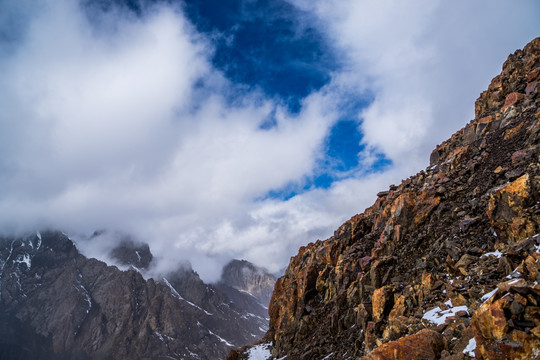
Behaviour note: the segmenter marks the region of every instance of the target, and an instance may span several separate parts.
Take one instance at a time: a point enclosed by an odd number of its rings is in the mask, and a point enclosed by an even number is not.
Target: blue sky
[[[0,228],[5,232],[25,232],[52,226],[71,234],[86,254],[104,259],[114,240],[113,232],[89,243],[84,237],[99,228],[129,233],[149,243],[158,260],[156,273],[177,267],[180,259],[188,259],[205,280],[214,281],[224,263],[232,258],[244,258],[275,271],[284,267],[302,244],[328,237],[344,221],[373,203],[376,193],[426,167],[431,150],[474,117],[474,101],[501,68],[506,56],[538,35],[540,4],[535,0],[515,2],[481,0],[448,2],[433,0],[396,1],[322,0],[254,1],[38,0],[0,1],[0,94],[0,155]]]

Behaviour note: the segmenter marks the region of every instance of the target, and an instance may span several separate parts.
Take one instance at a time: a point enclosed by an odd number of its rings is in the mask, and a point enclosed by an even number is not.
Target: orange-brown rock
[[[373,292],[372,301],[372,311],[373,317],[375,321],[380,321],[387,312],[391,309],[393,300],[392,288],[389,286],[385,286],[378,289]]]
[[[534,188],[531,184],[531,180],[529,174],[525,174],[511,183],[496,189],[491,196],[486,212],[494,228],[500,233],[504,240],[515,241],[536,234],[538,229],[538,216],[531,217],[527,210],[536,203],[537,194]]]
[[[445,348],[445,341],[443,336],[439,333],[432,330],[424,329],[418,333],[401,338],[396,341],[389,342],[379,347],[361,359],[366,360],[390,360],[405,359],[428,360],[434,360],[440,358],[440,354]]]
[[[492,303],[485,303],[477,310],[472,320],[473,325],[478,333],[487,339],[501,340],[506,337],[508,330],[508,326],[507,319],[505,315],[505,309],[509,308],[510,304],[510,298],[504,297]]]
[[[509,335],[507,339],[503,341],[493,341],[481,339],[477,340],[477,347],[475,351],[477,359],[488,360],[527,360],[537,358],[540,353],[540,340],[533,335],[518,330],[514,330]]]
[[[512,106],[523,99],[524,97],[524,95],[518,92],[513,92],[509,94],[508,94],[505,99],[505,102],[501,110],[502,111],[504,112],[508,107]]]

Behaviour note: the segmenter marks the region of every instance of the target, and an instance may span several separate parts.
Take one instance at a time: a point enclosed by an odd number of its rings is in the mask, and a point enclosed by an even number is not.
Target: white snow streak
[[[475,358],[475,355],[474,350],[475,350],[477,345],[476,342],[476,341],[474,337],[470,339],[468,344],[466,348],[463,351],[464,354],[469,356],[473,358]]]
[[[236,345],[232,344],[218,335],[209,330],[208,331],[209,333],[214,336],[218,338],[218,340],[219,340],[224,343],[228,346],[235,347],[235,346]]]
[[[501,258],[504,254],[502,253],[498,250],[496,250],[496,251],[483,254],[482,257],[496,256],[494,257],[498,258]]]
[[[187,300],[180,295],[168,281],[166,278],[163,278],[164,283],[168,286],[172,293],[174,297],[178,298],[180,300],[184,301],[190,305],[202,311],[207,315],[212,316],[213,314],[200,307],[193,303]]]
[[[492,291],[482,296],[481,301],[485,301],[484,302],[491,298],[497,291],[498,290],[497,288]]]

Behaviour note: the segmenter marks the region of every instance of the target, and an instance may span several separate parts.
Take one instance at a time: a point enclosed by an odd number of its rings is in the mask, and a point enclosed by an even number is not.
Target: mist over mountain
[[[95,259],[89,259],[80,254],[73,243],[64,233],[47,231],[16,238],[0,238],[0,353],[0,357],[7,359],[109,359],[117,358],[146,359],[182,358],[211,359],[224,358],[230,349],[256,341],[268,330],[267,303],[263,305],[256,297],[245,290],[239,291],[229,286],[226,293],[218,287],[204,283],[193,270],[182,267],[159,278],[146,280],[135,268],[144,269],[145,260],[152,257],[147,245],[136,245],[132,242],[126,242],[114,249],[113,254],[126,265],[133,266],[133,270],[122,271]],[[250,269],[255,266],[244,262]]]
[[[7,236],[45,229],[61,229],[70,235],[86,255],[108,262],[109,250],[98,237],[84,243],[97,228],[136,236],[150,245],[156,264],[163,272],[175,270],[178,259],[189,262],[206,282],[218,282],[223,266],[233,259],[245,259],[274,273],[284,268],[297,249],[313,239],[326,239],[339,224],[374,201],[377,192],[422,168],[432,148],[473,115],[472,99],[487,85],[508,53],[530,40],[537,32],[538,1],[521,0],[519,6],[500,0],[454,4],[438,0],[416,0],[406,5],[396,1],[381,4],[367,1],[282,1],[78,0],[0,1],[0,94],[0,188],[0,231]]]

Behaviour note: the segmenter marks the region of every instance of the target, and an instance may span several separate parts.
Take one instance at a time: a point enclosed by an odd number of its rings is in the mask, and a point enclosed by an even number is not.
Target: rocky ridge
[[[277,280],[270,305],[270,328],[263,341],[273,359],[468,359],[529,359],[540,357],[540,241],[539,237],[540,131],[540,37],[510,56],[503,66],[502,73],[493,79],[487,90],[481,94],[475,105],[475,119],[434,150],[427,169],[378,194],[374,205],[347,221],[328,240],[307,244],[293,257],[284,275]],[[246,359],[250,350],[232,350],[227,359]]]
[[[212,360],[225,357],[229,349],[251,343],[260,338],[268,328],[266,317],[254,314],[233,301],[216,287],[206,284],[190,269],[182,268],[158,280],[144,279],[140,272],[135,270],[122,271],[95,259],[89,259],[80,254],[72,241],[60,232],[48,231],[15,238],[0,238],[0,359],[203,359]],[[152,256],[146,245],[124,242],[112,252],[127,265],[147,266]],[[238,294],[249,299],[252,295]]]

